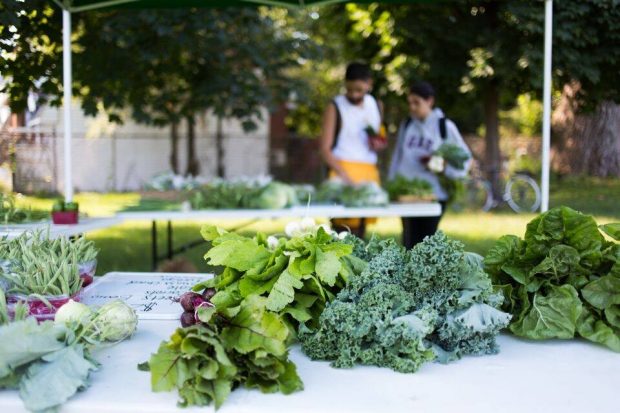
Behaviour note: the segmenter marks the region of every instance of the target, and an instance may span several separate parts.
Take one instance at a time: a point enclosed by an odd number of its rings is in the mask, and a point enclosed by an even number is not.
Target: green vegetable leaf
[[[221,336],[223,343],[227,346],[234,349],[240,353],[245,354],[259,349],[263,349],[271,354],[279,356],[286,352],[286,347],[284,343],[288,335],[288,329],[282,320],[275,314],[265,310],[266,299],[255,295],[251,295],[242,302],[240,310],[234,318],[230,320],[229,325],[222,329]]]
[[[614,305],[607,307],[604,311],[605,317],[610,325],[618,329],[620,329],[620,305]]]
[[[258,245],[253,239],[239,239],[233,240],[225,241],[210,249],[205,256],[209,264],[216,265],[227,266],[239,271],[246,271],[262,264],[265,266],[271,254],[263,245]]]
[[[616,305],[620,304],[620,278],[612,276],[604,276],[591,282],[582,289],[582,294],[585,300],[598,309],[605,309],[612,305]]]
[[[342,265],[337,255],[333,252],[323,252],[320,248],[316,248],[316,273],[320,280],[331,287],[335,284],[339,273],[342,267]]]
[[[54,408],[64,403],[79,390],[87,387],[87,380],[91,371],[96,370],[97,366],[85,358],[83,346],[79,345],[74,345],[43,356],[40,360],[29,366],[20,384],[20,396],[26,408],[32,411],[43,411]]]
[[[584,308],[584,310],[578,321],[577,330],[579,335],[591,341],[604,345],[617,352],[620,352],[620,329],[614,329],[602,320],[590,309]]]
[[[611,224],[607,224],[599,226],[599,227],[602,231],[613,239],[617,241],[620,241],[620,223],[609,223]]]
[[[266,304],[268,310],[278,312],[294,301],[295,289],[301,289],[303,286],[303,282],[290,273],[288,270],[284,270],[274,285],[268,296]]]
[[[529,312],[510,327],[511,331],[516,334],[527,338],[536,339],[545,339],[554,338],[569,339],[574,337],[577,322],[582,310],[582,305],[577,292],[571,285],[565,285],[558,287],[551,287],[546,296],[539,292],[535,294]]]
[[[0,327],[0,378],[6,377],[16,368],[36,360],[47,354],[63,349],[65,346],[64,339],[67,332],[66,328],[50,322],[38,324],[34,318],[28,318],[24,320],[11,323],[7,325]]]

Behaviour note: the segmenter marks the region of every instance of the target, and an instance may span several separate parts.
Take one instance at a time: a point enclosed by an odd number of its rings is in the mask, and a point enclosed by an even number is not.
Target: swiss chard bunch
[[[296,371],[295,365],[289,360],[286,345],[289,330],[279,315],[265,310],[266,298],[255,295],[246,299],[237,306],[221,309],[204,306],[196,310],[200,324],[175,330],[169,341],[161,343],[157,353],[153,354],[148,362],[141,365],[142,369],[150,370],[152,389],[156,392],[178,390],[181,406],[215,404],[216,409],[222,405],[232,390],[238,387],[257,388],[266,393],[277,392],[288,394],[302,389],[303,385]]]
[[[468,354],[492,354],[498,351],[495,338],[501,328],[508,324],[511,316],[496,309],[502,301],[501,294],[494,293],[490,280],[482,269],[482,258],[473,254],[464,252],[462,244],[448,239],[443,233],[428,238],[409,252],[392,240],[384,241],[373,239],[366,245],[350,236],[346,241],[354,245],[356,255],[371,260],[361,274],[351,277],[350,282],[326,308],[320,318],[318,329],[301,327],[299,335],[303,351],[313,359],[332,360],[335,367],[348,368],[358,363],[386,367],[405,373],[415,372],[423,363],[433,360],[447,362]]]
[[[212,243],[212,247],[204,257],[210,265],[223,267],[222,272],[213,278],[195,286],[194,291],[201,291],[207,288],[215,288],[217,292],[210,300],[219,310],[237,306],[250,297],[256,295],[265,297],[265,309],[282,315],[284,319],[294,327],[304,323],[315,325],[327,302],[332,300],[356,268],[360,268],[364,264],[350,256],[353,247],[328,234],[322,226],[310,233],[303,233],[290,239],[285,238],[273,239],[260,234],[252,238],[246,237],[211,226],[204,226],[201,232],[204,238]]]
[[[566,207],[557,207],[539,216],[528,224],[524,239],[511,235],[502,236],[485,257],[485,267],[505,296],[504,309],[515,315],[510,330],[516,335],[532,339],[571,339],[577,335],[620,352],[620,243],[607,241],[600,230],[616,241],[620,241],[620,224],[610,224],[599,227],[593,218]]]

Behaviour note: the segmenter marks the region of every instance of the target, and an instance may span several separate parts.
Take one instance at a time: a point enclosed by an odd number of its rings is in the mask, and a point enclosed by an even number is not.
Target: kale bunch
[[[304,352],[313,359],[332,360],[335,367],[346,368],[359,364],[382,366],[401,372],[409,373],[417,371],[423,363],[434,360],[448,362],[469,354],[494,354],[499,350],[494,337],[509,323],[510,315],[497,309],[502,303],[502,295],[494,292],[490,280],[482,268],[482,257],[465,251],[461,243],[449,239],[440,231],[409,251],[391,240],[372,239],[365,245],[349,236],[346,241],[354,245],[354,254],[359,258],[369,260],[367,267],[358,275],[351,277],[349,283],[327,307],[321,316],[318,329],[301,328],[299,337]]]

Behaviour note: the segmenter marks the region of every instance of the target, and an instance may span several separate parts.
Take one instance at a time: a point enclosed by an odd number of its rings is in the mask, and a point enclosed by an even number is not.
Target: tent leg
[[[64,193],[66,202],[73,202],[72,164],[72,125],[71,112],[72,90],[72,73],[71,50],[71,13],[63,8],[63,99],[64,121],[64,137],[63,141],[64,145]]]
[[[552,88],[552,58],[553,6],[553,0],[545,0],[545,21],[544,44],[544,75],[543,98],[543,121],[542,162],[542,169],[541,184],[542,194],[541,211],[545,213],[549,208],[550,176],[550,149],[551,127],[551,110]]]

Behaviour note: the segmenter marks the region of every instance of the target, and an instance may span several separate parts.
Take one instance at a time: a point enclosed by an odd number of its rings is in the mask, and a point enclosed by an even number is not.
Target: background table
[[[79,223],[74,225],[55,225],[50,221],[46,221],[24,224],[18,224],[0,225],[0,237],[7,236],[11,239],[16,237],[29,230],[50,229],[50,233],[52,237],[67,236],[67,237],[76,236],[88,232],[113,226],[123,221],[115,216],[110,218],[81,218]]]
[[[296,207],[281,209],[233,209],[181,211],[140,211],[119,213],[117,217],[124,220],[146,220],[152,222],[151,234],[152,266],[154,270],[161,259],[171,259],[175,255],[195,246],[203,244],[204,240],[200,239],[181,246],[175,249],[173,242],[173,221],[225,220],[233,220],[244,219],[252,222],[263,219],[302,218],[302,217],[325,218],[401,217],[432,217],[441,215],[441,207],[439,203],[416,203],[414,204],[393,204],[383,207],[374,207],[354,208],[337,205],[314,205],[306,207]],[[158,251],[157,238],[157,221],[167,221],[166,243],[167,249],[166,254],[160,258]]]
[[[333,369],[325,362],[312,362],[295,346],[291,352],[291,358],[297,365],[299,374],[304,382],[305,390],[291,395],[263,394],[256,390],[239,389],[234,391],[219,412],[224,413],[307,413],[311,412],[330,413],[440,413],[524,413],[548,412],[577,413],[618,413],[618,384],[620,380],[620,355],[601,347],[580,340],[536,342],[523,341],[510,336],[500,336],[501,353],[495,356],[469,357],[448,365],[430,363],[414,374],[400,374],[384,368],[358,367],[348,370]],[[148,359],[162,340],[167,339],[178,323],[173,321],[146,321],[142,320],[135,336],[130,340],[96,354],[103,367],[91,377],[91,387],[73,398],[61,409],[61,413],[123,413],[212,412],[214,407],[182,409],[176,407],[176,393],[151,393],[150,388],[150,374],[138,371],[135,365]],[[25,411],[16,391],[0,391],[0,412],[20,413]]]

